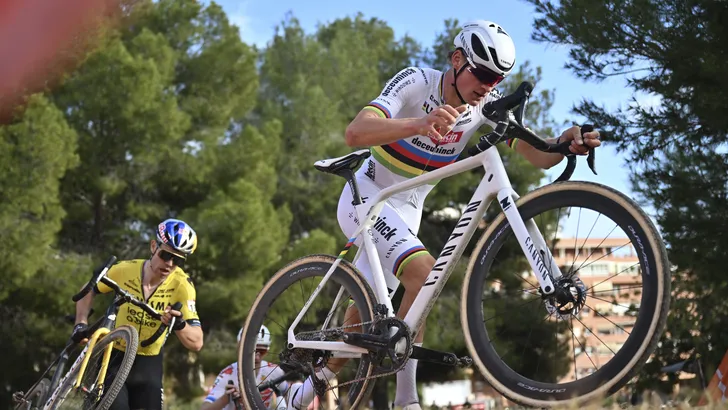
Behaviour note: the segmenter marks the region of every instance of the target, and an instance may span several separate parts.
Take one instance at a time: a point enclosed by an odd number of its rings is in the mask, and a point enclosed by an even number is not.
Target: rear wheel
[[[482,374],[491,385],[509,399],[528,406],[545,407],[595,401],[615,393],[634,376],[653,352],[663,332],[670,303],[670,272],[665,247],[650,219],[632,200],[615,190],[597,184],[581,182],[567,182],[548,185],[527,195],[516,202],[523,221],[534,220],[550,249],[533,249],[543,255],[552,255],[564,278],[554,284],[576,296],[573,303],[562,305],[543,295],[507,220],[502,213],[490,224],[473,253],[463,287],[461,314],[467,345]],[[559,232],[576,228],[577,234],[571,239],[559,238]],[[567,226],[561,219],[566,214],[579,218]],[[597,230],[602,230],[592,242],[588,241]],[[584,223],[583,218],[589,214],[593,222]],[[551,266],[551,261],[544,260],[544,266]],[[560,355],[567,356],[560,359],[549,360]]]
[[[282,268],[267,283],[253,304],[245,322],[238,349],[238,375],[242,399],[247,409],[264,410],[268,408],[270,392],[260,392],[258,387],[264,380],[257,375],[264,371],[279,371],[295,363],[303,363],[319,370],[329,362],[331,352],[287,348],[287,333],[288,329],[337,258],[327,255],[312,255],[301,258]],[[370,287],[352,264],[342,259],[338,267],[326,282],[295,330],[298,340],[340,340],[340,336],[335,339],[330,339],[325,331],[342,327],[350,313],[347,307],[353,304],[359,311],[361,332],[368,332],[372,321],[374,304],[376,299]],[[374,385],[373,375],[375,367],[367,354],[357,358],[349,359],[332,379],[324,381],[337,407],[342,409],[355,408],[366,402]],[[258,332],[264,324],[269,329],[272,339],[270,350],[264,359],[281,363],[274,365],[268,364],[268,370],[257,367],[255,361]],[[296,381],[304,381],[304,376]]]

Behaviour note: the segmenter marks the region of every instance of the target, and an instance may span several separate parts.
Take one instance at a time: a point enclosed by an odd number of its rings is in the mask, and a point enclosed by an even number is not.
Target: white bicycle
[[[273,329],[274,342],[283,370],[311,373],[337,358],[349,358],[344,367],[316,393],[334,392],[336,408],[355,408],[366,404],[375,379],[398,372],[409,358],[455,366],[476,365],[487,382],[507,398],[527,406],[544,407],[591,402],[613,394],[634,377],[654,350],[664,329],[670,303],[670,271],[665,247],[649,217],[627,196],[611,188],[595,183],[569,181],[577,159],[568,149],[569,142],[551,145],[523,126],[523,116],[533,85],[525,81],[514,93],[484,106],[483,114],[497,124],[493,132],[485,135],[469,151],[470,157],[382,190],[364,206],[352,174],[370,153],[365,149],[339,158],[317,161],[316,169],[345,177],[352,188],[361,225],[338,256],[309,255],[284,266],[268,281],[250,308],[238,348],[239,381],[247,409],[265,409],[259,391],[254,360],[257,329],[264,323]],[[481,167],[486,172],[462,213],[405,319],[396,318],[372,235],[368,234],[388,197],[397,193]],[[413,329],[420,329],[494,198],[503,212],[498,212],[473,250],[463,283],[460,305],[463,335],[472,359],[413,345]],[[567,169],[557,181],[519,197],[513,189],[495,145],[506,139],[506,134],[545,152],[560,152],[568,157]],[[589,232],[604,226],[603,219],[610,219],[615,225],[608,237],[625,241],[624,245],[607,248],[590,243],[578,257],[554,253],[561,218],[588,215],[594,220]],[[590,257],[613,259],[631,243],[637,260],[615,276],[627,272],[620,291],[602,288],[605,281],[592,280]],[[621,328],[628,336],[615,344],[581,319],[592,302],[613,302],[612,312],[594,312],[594,319]],[[374,290],[352,264],[343,259],[360,234],[374,274]],[[360,322],[348,324],[345,315],[351,303],[358,309]],[[545,361],[571,350],[574,358]],[[621,293],[627,292],[640,303],[626,303]],[[608,348],[592,349],[598,339]],[[587,158],[593,171],[593,150]]]

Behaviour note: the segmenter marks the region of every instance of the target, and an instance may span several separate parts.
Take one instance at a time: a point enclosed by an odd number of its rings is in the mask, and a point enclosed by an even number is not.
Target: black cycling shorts
[[[147,356],[137,355],[126,381],[109,410],[162,410],[163,406],[163,397],[164,395],[162,381],[163,377],[163,355],[161,354],[153,356]],[[123,357],[123,352],[114,349],[112,354],[110,363],[109,376],[114,376]]]

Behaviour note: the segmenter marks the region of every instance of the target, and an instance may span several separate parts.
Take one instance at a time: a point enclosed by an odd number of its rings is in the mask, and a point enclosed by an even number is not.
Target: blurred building
[[[581,311],[577,320],[572,321],[574,334],[570,341],[571,351],[576,355],[575,366],[573,359],[570,370],[560,382],[564,383],[585,377],[604,365],[620,350],[633,328],[640,305],[642,285],[638,258],[631,242],[626,238],[593,238],[589,239],[571,238],[562,238],[556,245],[553,252],[556,262],[565,273],[574,268],[578,268],[578,276],[589,290],[586,305]]]

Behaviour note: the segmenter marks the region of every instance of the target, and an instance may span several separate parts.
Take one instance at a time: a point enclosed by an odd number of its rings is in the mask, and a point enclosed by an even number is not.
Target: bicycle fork
[[[541,233],[533,219],[523,221],[515,203],[519,196],[510,188],[506,188],[499,191],[497,195],[498,202],[506,217],[518,242],[526,257],[539,283],[541,291],[545,295],[549,295],[554,293],[555,289],[553,282],[561,278],[562,274],[551,253]]]

